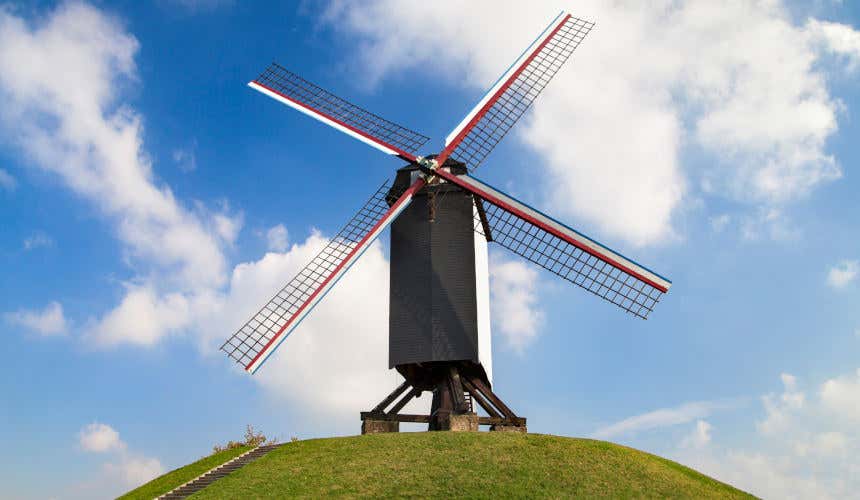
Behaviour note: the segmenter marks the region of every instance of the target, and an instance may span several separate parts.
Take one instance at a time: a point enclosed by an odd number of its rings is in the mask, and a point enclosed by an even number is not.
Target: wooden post
[[[453,405],[451,391],[449,382],[447,378],[443,378],[438,384],[434,392],[434,401],[437,405],[435,409],[431,414],[431,423],[428,430],[446,430],[448,418],[453,410]]]
[[[461,414],[467,412],[465,397],[460,376],[456,367],[452,365],[449,367],[448,380],[451,387],[452,400],[455,413]]]

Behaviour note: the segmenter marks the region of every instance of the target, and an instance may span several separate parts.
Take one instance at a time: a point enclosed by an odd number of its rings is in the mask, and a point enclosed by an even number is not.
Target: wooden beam
[[[392,421],[410,423],[429,423],[431,417],[428,415],[400,414],[377,414],[369,412],[361,412],[361,419],[364,420],[369,419],[373,420]]]
[[[414,388],[410,392],[403,396],[392,408],[387,414],[396,414],[410,401],[414,398],[419,396],[422,391],[418,389]]]
[[[475,386],[481,393],[484,396],[509,419],[514,419],[518,418],[514,412],[501,401],[483,382],[478,376],[470,380],[473,386]]]
[[[392,421],[406,423],[429,423],[432,417],[428,415],[402,414],[377,414],[370,412],[361,412],[361,420],[367,420]],[[487,417],[479,416],[479,425],[507,425],[526,426],[526,418],[518,417],[514,419],[499,417]]]
[[[483,200],[479,197],[477,195],[473,195],[473,197],[479,217],[485,237],[488,242],[492,242],[493,240],[489,224],[483,204]]]
[[[466,377],[462,379],[464,386],[468,389],[473,400],[477,402],[479,406],[485,410],[490,416],[490,417],[501,418],[501,415],[486,401],[469,381]]]
[[[410,385],[409,381],[405,381],[393,391],[381,402],[370,412],[372,413],[384,413],[386,408],[407,389]]]

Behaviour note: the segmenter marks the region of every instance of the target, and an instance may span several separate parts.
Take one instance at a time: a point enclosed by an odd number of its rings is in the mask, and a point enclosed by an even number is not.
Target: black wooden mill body
[[[397,369],[406,381],[372,411],[362,413],[363,420],[390,419],[397,422],[429,422],[431,429],[448,429],[451,415],[474,412],[473,400],[486,409],[490,416],[480,418],[483,424],[525,427],[525,418],[517,417],[491,390],[491,355],[489,313],[489,292],[486,235],[474,230],[480,219],[481,201],[459,186],[444,181],[427,185],[415,194],[411,204],[391,225],[390,250],[389,366]],[[418,164],[410,164],[398,170],[388,198],[391,202],[423,172]],[[398,413],[408,401],[428,390],[433,396],[430,415],[403,415]],[[467,167],[462,163],[449,158],[443,167],[457,176],[467,174]],[[398,402],[387,413],[382,410],[399,398]],[[488,401],[492,402],[501,412],[495,411]]]
[[[450,183],[440,183],[427,186],[416,194],[411,204],[391,226],[391,248],[389,330],[389,367],[423,363],[458,361],[480,364],[483,359],[489,362],[489,344],[481,345],[480,335],[489,335],[489,324],[479,324],[480,307],[486,307],[489,297],[478,297],[483,291],[478,278],[487,279],[486,247],[475,240],[485,238],[474,230],[474,200],[471,194]],[[409,186],[420,172],[414,165],[399,169],[392,190],[396,192]],[[452,171],[461,174],[466,172],[465,166],[456,162],[449,162]],[[479,258],[483,250],[484,259]]]

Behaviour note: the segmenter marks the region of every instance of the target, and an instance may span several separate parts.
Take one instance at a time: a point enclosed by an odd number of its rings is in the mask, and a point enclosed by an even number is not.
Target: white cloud
[[[315,423],[319,415],[326,415],[325,430],[355,431],[356,412],[368,409],[398,384],[398,376],[387,368],[389,264],[379,242],[371,246],[349,272],[292,334],[262,370],[253,377],[274,400],[289,403],[293,416]],[[213,353],[233,329],[237,329],[263,304],[324,247],[328,240],[316,230],[306,239],[278,252],[269,252],[258,260],[236,264],[225,289],[203,289],[193,293],[159,294],[147,284],[128,284],[122,303],[90,329],[89,339],[98,345],[154,345],[166,335],[192,332],[203,352]],[[511,304],[505,318],[516,320],[501,335],[511,335],[511,341],[522,345],[536,334],[542,315],[534,310],[536,272],[520,263],[501,261],[501,265],[493,267],[496,299]],[[267,234],[273,247],[288,247],[287,234],[276,227]],[[414,404],[426,406],[429,399],[425,397]]]
[[[225,203],[215,213],[200,205],[185,209],[167,187],[159,184],[142,143],[141,117],[122,103],[115,90],[135,81],[134,58],[139,43],[114,20],[86,4],[64,4],[38,23],[30,23],[0,8],[0,114],[9,134],[35,167],[54,173],[78,194],[96,204],[118,225],[117,233],[138,275],[124,283],[124,293],[116,308],[88,323],[85,337],[97,346],[154,345],[166,336],[191,332],[206,353],[215,349],[229,332],[224,325],[237,327],[326,243],[318,233],[283,254],[269,253],[257,262],[239,264],[229,276],[223,247],[234,242],[241,226],[241,216],[231,215]],[[269,392],[309,410],[354,422],[355,413],[385,395],[374,392],[395,382],[386,366],[388,265],[378,244],[374,246],[288,341],[289,347],[274,357],[258,380]],[[277,246],[287,247],[285,239],[274,239]],[[70,75],[64,80],[55,79],[57,72]]]
[[[283,224],[279,224],[272,227],[266,232],[266,238],[269,250],[279,252],[285,252],[288,246],[288,232],[286,228]]]
[[[8,191],[13,191],[17,186],[17,181],[9,172],[4,169],[0,169],[0,188],[4,189]]]
[[[96,453],[103,453],[119,451],[124,451],[127,445],[121,440],[117,431],[110,426],[102,423],[95,422],[88,425],[81,430],[78,435],[80,445],[83,450]]]
[[[562,6],[599,24],[536,103],[533,114],[517,127],[519,137],[545,160],[546,191],[558,215],[587,219],[605,233],[635,244],[653,244],[675,236],[673,219],[700,180],[711,187],[713,195],[774,209],[799,199],[819,185],[842,176],[837,160],[826,151],[826,140],[836,132],[840,102],[831,96],[825,81],[834,67],[822,59],[831,52],[850,53],[858,33],[848,26],[811,20],[805,25],[795,24],[782,1],[768,0],[719,4],[707,0],[661,1],[644,8],[640,2],[590,0]],[[358,5],[334,1],[327,16],[334,27],[356,38],[362,69],[372,82],[396,71],[406,72],[432,65],[438,74],[476,90],[486,88],[557,11],[559,5],[536,4],[527,9],[516,3],[379,0]],[[714,161],[682,162],[686,151],[701,149]]]
[[[53,245],[53,239],[49,236],[43,232],[39,231],[26,238],[23,243],[23,248],[27,251],[42,247],[49,247]]]
[[[731,216],[727,214],[721,214],[711,217],[709,221],[712,229],[715,233],[721,233],[724,231],[731,221]]]
[[[119,478],[124,487],[128,489],[135,488],[165,473],[165,468],[158,459],[142,457],[125,457],[117,463],[106,463],[103,467],[106,476],[114,476]]]
[[[225,204],[225,212],[213,214],[211,218],[214,225],[215,234],[224,242],[230,245],[234,244],[244,223],[244,217],[242,213],[232,215],[228,215],[226,211],[230,207]]]
[[[673,457],[680,462],[694,468],[719,480],[763,498],[786,499],[811,499],[850,498],[846,496],[833,496],[827,484],[807,471],[799,470],[792,460],[766,453],[732,450],[709,453],[700,449],[688,451],[686,454]]]
[[[829,269],[827,277],[827,281],[828,285],[834,288],[843,288],[855,280],[860,272],[860,261],[854,260],[844,260]]]
[[[796,240],[801,234],[801,232],[784,213],[782,209],[764,206],[760,206],[753,212],[745,215],[741,218],[740,229],[742,238],[749,241],[754,241],[766,238],[777,241]]]
[[[855,498],[860,489],[860,432],[857,425],[860,413],[860,369],[855,373],[826,380],[808,396],[795,376],[785,373],[781,374],[782,392],[765,394],[761,399],[764,418],[759,418],[745,406],[743,413],[730,416],[729,422],[741,426],[729,435],[742,437],[732,443],[723,443],[714,436],[711,422],[716,414],[706,421],[698,417],[688,418],[693,414],[704,414],[708,411],[695,408],[701,403],[689,403],[678,408],[691,407],[688,411],[668,412],[658,419],[651,413],[645,415],[651,418],[633,417],[622,422],[640,423],[639,430],[650,429],[652,438],[662,432],[671,436],[661,449],[653,450],[718,479],[765,498],[795,498],[802,499]],[[672,432],[672,426],[681,421],[691,422],[698,418],[690,432],[680,437]],[[650,420],[648,425],[641,424],[643,420]],[[656,419],[661,425],[652,425]]]
[[[80,3],[67,3],[58,7],[45,18],[31,24],[6,9],[0,10],[0,94],[3,124],[11,140],[18,145],[32,164],[58,176],[76,193],[96,204],[117,222],[119,238],[126,244],[131,255],[176,271],[181,283],[188,285],[218,284],[224,281],[225,262],[216,240],[206,230],[205,223],[178,203],[168,187],[157,185],[147,153],[142,147],[142,128],[140,115],[118,101],[117,90],[135,80],[134,56],[139,48],[136,39],[123,31],[120,23],[90,6]]]
[[[766,418],[757,424],[757,427],[761,433],[773,435],[783,432],[788,428],[791,423],[792,415],[803,408],[805,400],[805,394],[797,389],[796,379],[793,375],[782,373],[781,378],[784,388],[782,395],[768,394],[762,397],[762,401],[766,412]]]
[[[325,429],[355,432],[357,414],[381,400],[397,383],[395,374],[387,368],[389,264],[378,241],[373,244],[308,317],[299,326],[253,378],[276,400],[292,403],[291,412],[294,416],[303,415],[313,426],[320,414],[326,417]],[[259,260],[237,265],[232,274],[228,291],[197,311],[194,327],[210,351],[219,346],[228,332],[224,328],[237,329],[324,247],[328,240],[315,231],[303,242],[294,244],[284,253],[269,252]]]
[[[853,375],[833,378],[822,383],[815,397],[807,398],[794,376],[782,374],[783,393],[778,397],[771,393],[762,398],[766,419],[755,424],[759,434],[745,440],[741,447],[722,446],[713,442],[710,450],[699,450],[695,453],[683,452],[679,455],[680,460],[722,480],[730,482],[765,498],[852,498],[860,491],[860,436],[856,424],[860,416],[856,410],[860,405],[860,371]]]
[[[537,336],[544,322],[544,313],[538,306],[539,299],[536,291],[538,279],[538,272],[522,260],[507,260],[493,253],[490,263],[491,314],[494,320],[493,330],[504,338],[507,345],[516,351],[522,352]]]
[[[228,269],[223,247],[232,245],[242,224],[241,214],[230,214],[226,202],[215,212],[198,203],[193,211],[177,201],[169,188],[158,181],[143,142],[142,117],[121,100],[120,90],[136,83],[135,56],[140,44],[125,31],[121,22],[82,2],[62,3],[43,18],[31,21],[19,17],[9,8],[0,8],[0,126],[8,140],[19,148],[28,163],[61,179],[69,189],[99,208],[116,226],[116,234],[123,244],[126,260],[137,274],[117,309],[106,314],[102,325],[93,320],[91,338],[115,338],[128,330],[131,342],[149,344],[176,329],[177,324],[188,320],[175,317],[185,302],[204,300],[206,295],[226,283]],[[139,316],[143,311],[167,314],[166,318]],[[135,322],[120,324],[124,318]]]
[[[842,432],[830,431],[815,435],[807,442],[800,442],[795,445],[795,453],[800,456],[812,455],[818,457],[832,457],[841,455],[848,449],[848,439]]]
[[[306,432],[355,432],[357,412],[369,409],[402,381],[394,371],[388,369],[388,332],[389,264],[381,244],[376,241],[306,319],[299,326],[253,378],[274,401],[288,403],[292,417],[301,420]],[[236,264],[226,290],[189,301],[188,329],[194,332],[204,352],[214,352],[232,330],[237,329],[267,301],[328,243],[328,239],[315,230],[304,241],[293,243],[285,252],[269,252],[258,260]],[[426,395],[407,408],[423,408],[430,403]],[[238,376],[248,376],[235,367]]]
[[[189,148],[187,149],[175,149],[172,153],[172,158],[174,162],[179,168],[182,171],[187,173],[196,170],[197,166],[196,155],[194,149]]]
[[[349,271],[253,378],[273,400],[287,403],[294,418],[301,419],[309,433],[316,424],[327,432],[355,432],[357,412],[369,409],[402,380],[388,366],[387,352],[388,334],[389,265],[380,242],[375,242]],[[204,352],[214,352],[232,330],[237,329],[324,247],[329,240],[316,231],[303,241],[294,243],[283,252],[268,252],[261,259],[236,265],[226,290],[183,303],[190,311],[176,314],[148,312],[150,307],[155,307],[154,296],[141,291],[144,308],[116,324],[122,325],[140,323],[134,318],[139,314],[162,317],[191,318],[186,324],[175,323],[174,328],[186,328],[194,332]],[[519,296],[533,306],[533,270],[506,265],[501,268],[501,280],[510,290],[503,290],[510,301]],[[410,408],[423,408],[430,403],[426,396],[411,404]],[[521,326],[527,329],[536,316],[525,314]],[[115,337],[119,342],[137,337],[126,334]],[[156,336],[144,331],[139,337],[148,341]],[[246,376],[236,367],[237,375]],[[325,424],[318,419],[325,414]],[[523,306],[514,304],[515,311]]]
[[[807,28],[813,40],[819,42],[825,50],[831,53],[845,58],[848,61],[850,70],[856,70],[860,62],[860,33],[849,26],[843,24],[811,19],[808,23]]]
[[[127,285],[127,291],[120,304],[106,315],[92,324],[86,335],[89,340],[102,347],[113,346],[124,343],[145,346],[155,345],[165,335],[179,331],[188,325],[191,315],[189,300],[184,294],[176,293],[158,295],[154,289],[146,285],[141,286]]]
[[[4,318],[9,324],[17,325],[38,333],[44,336],[52,336],[63,335],[67,333],[68,329],[67,321],[64,315],[63,309],[61,304],[57,302],[50,302],[43,310],[39,311],[20,310],[15,312],[9,312],[4,314]]]
[[[823,385],[820,392],[820,396],[823,406],[829,413],[845,420],[860,423],[860,368],[854,375],[827,380]]]
[[[684,424],[707,417],[716,410],[726,407],[727,403],[721,403],[702,401],[686,403],[677,407],[663,408],[627,418],[620,421],[600,428],[593,433],[593,437],[600,439],[608,439],[620,436],[634,434],[639,432]]]
[[[79,446],[86,452],[102,454],[108,454],[112,457],[110,462],[102,464],[99,476],[71,487],[72,493],[95,494],[102,496],[111,495],[115,496],[140,485],[166,472],[165,468],[158,459],[144,456],[130,452],[127,445],[120,437],[119,433],[112,427],[103,423],[95,422],[84,427],[78,434]]]
[[[704,420],[697,420],[693,430],[681,440],[681,448],[688,448],[699,449],[708,445],[711,441],[711,437],[712,425]]]

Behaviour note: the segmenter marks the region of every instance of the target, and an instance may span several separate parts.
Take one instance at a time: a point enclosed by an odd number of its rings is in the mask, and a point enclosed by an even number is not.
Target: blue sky
[[[667,276],[675,283],[648,321],[640,321],[497,248],[492,256],[493,301],[514,306],[494,312],[494,385],[534,432],[601,437],[673,458],[765,496],[834,497],[856,496],[860,446],[860,319],[857,315],[860,189],[856,176],[860,64],[860,10],[850,3],[745,2],[721,7],[691,0],[648,10],[621,3],[545,4],[526,13],[474,3],[460,12],[448,4],[372,1],[361,8],[341,3],[267,6],[215,1],[161,0],[153,2],[9,3],[0,8],[0,325],[5,357],[0,380],[0,441],[19,453],[0,458],[0,496],[23,498],[108,496],[207,453],[215,443],[239,437],[247,423],[283,440],[358,433],[358,416],[397,383],[386,367],[387,234],[255,377],[244,374],[216,351],[219,344],[321,246],[400,163],[248,89],[245,84],[273,60],[383,116],[432,136],[427,153],[440,149],[443,137],[561,7],[599,24],[530,112],[476,174]]]

